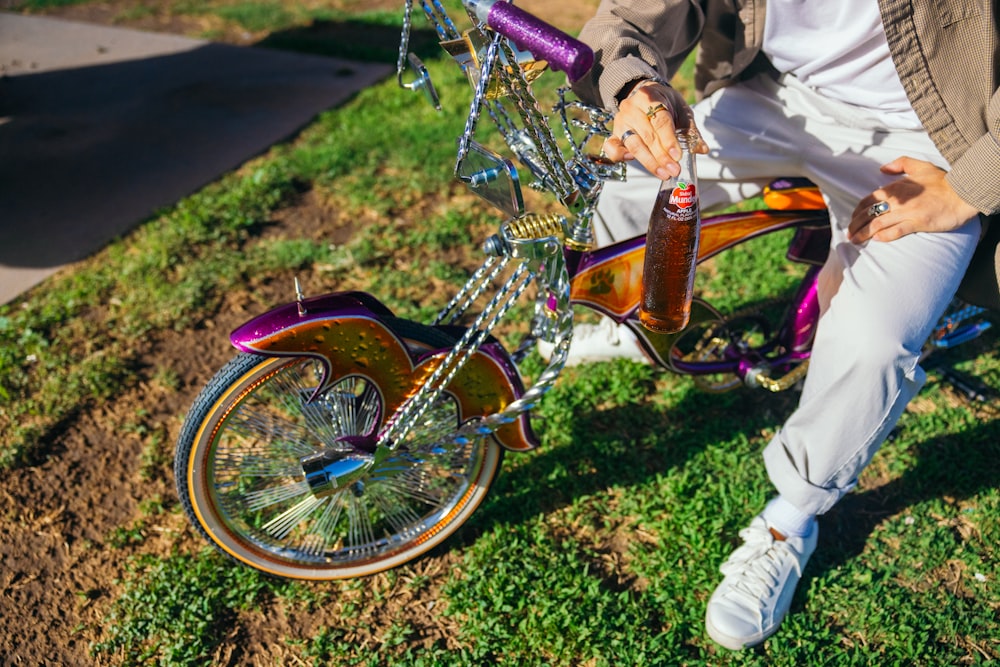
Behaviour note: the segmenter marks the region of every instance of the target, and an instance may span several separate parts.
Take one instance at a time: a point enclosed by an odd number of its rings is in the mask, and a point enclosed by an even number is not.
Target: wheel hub
[[[336,441],[349,445],[350,449],[327,449],[300,459],[300,464],[305,478],[314,496],[320,498],[330,495],[338,490],[359,482],[375,462],[376,441],[370,436],[343,436]]]

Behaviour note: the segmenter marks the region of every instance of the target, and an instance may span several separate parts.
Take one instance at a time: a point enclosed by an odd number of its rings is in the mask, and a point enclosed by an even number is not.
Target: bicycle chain
[[[789,300],[782,298],[772,298],[749,307],[742,308],[724,316],[716,325],[707,330],[695,346],[694,350],[683,358],[687,360],[699,360],[697,353],[705,351],[710,346],[725,347],[734,343],[733,334],[738,332],[728,330],[728,324],[744,318],[763,316],[764,312],[772,306],[783,305],[788,306]],[[809,360],[805,359],[793,367],[791,371],[778,378],[770,378],[770,376],[757,376],[754,386],[775,393],[789,389],[800,381],[807,373]],[[697,387],[706,391],[720,391],[709,384],[704,376],[694,375],[693,379]],[[720,335],[719,326],[724,330],[725,336]]]
[[[526,263],[522,263],[468,328],[463,336],[452,348],[441,362],[419,388],[391,418],[379,439],[381,443],[397,443],[404,440],[410,429],[420,418],[440,397],[459,372],[485,342],[491,331],[510,309],[534,278],[534,273],[528,270]]]
[[[589,228],[595,197],[584,196],[559,148],[546,118],[539,109],[526,78],[508,41],[495,33],[481,56],[479,76],[459,145],[454,172],[460,178],[461,164],[467,157],[484,105],[489,116],[509,146],[524,145],[518,135],[522,133],[530,139],[529,155],[518,155],[538,180],[539,187],[550,190],[576,215],[575,230],[583,223]],[[529,285],[543,275],[541,288],[560,305],[553,313],[558,343],[547,368],[525,393],[502,410],[460,427],[449,440],[455,444],[468,437],[481,437],[514,420],[533,407],[559,376],[566,359],[572,334],[572,309],[568,307],[569,280],[553,279],[551,266],[549,272],[528,269],[528,262],[522,262],[428,378],[388,422],[379,441],[391,447],[405,439],[411,426],[430,408]],[[491,256],[474,274],[435,319],[434,325],[456,322],[510,263],[511,257],[507,256],[497,263]],[[441,39],[462,39],[438,0],[432,0],[433,8],[421,0],[421,6]],[[398,77],[402,85],[411,26],[412,0],[407,0],[397,68]],[[513,103],[523,127],[519,129],[513,117],[499,100],[488,100],[487,93],[493,76],[500,88]],[[492,33],[470,13],[476,26],[486,34]],[[507,68],[500,63],[501,56],[513,66]]]
[[[530,85],[520,67],[500,67],[496,69],[497,77],[504,89],[508,91],[517,108],[524,126],[531,138],[536,151],[543,160],[546,174],[542,175],[542,184],[551,189],[562,202],[566,203],[577,190],[573,179],[558,147],[546,117],[541,113],[530,91]],[[516,56],[505,38],[500,44],[507,62],[516,63]]]

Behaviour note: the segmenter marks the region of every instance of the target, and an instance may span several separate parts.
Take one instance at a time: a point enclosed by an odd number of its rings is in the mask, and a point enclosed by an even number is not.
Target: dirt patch
[[[133,351],[140,380],[129,390],[67,420],[46,447],[40,461],[7,474],[0,484],[0,615],[6,628],[0,639],[0,655],[4,664],[91,665],[90,644],[103,638],[102,625],[126,575],[127,560],[138,553],[165,556],[177,550],[191,554],[204,545],[178,513],[150,511],[150,505],[171,508],[177,504],[170,464],[183,416],[201,387],[232,354],[226,332],[268,307],[291,298],[290,280],[248,285],[246,292],[230,294],[218,311],[195,330],[159,332]],[[336,625],[340,605],[316,609],[288,609],[276,602],[267,609],[241,614],[221,642],[214,664],[299,664],[298,653],[287,645],[288,638],[310,639],[322,628]],[[376,618],[359,619],[357,634],[343,639],[360,644],[377,641],[376,631],[404,617],[412,632],[409,643],[445,647],[455,632],[437,610],[437,574],[456,568],[458,555],[443,548],[415,564],[410,572],[430,582],[419,586],[399,582],[386,596]],[[211,17],[174,14],[167,3],[110,1],[62,7],[45,12],[66,19],[194,36],[210,33],[219,40],[243,45],[261,40],[262,35],[221,28]],[[273,217],[263,234],[315,239],[340,244],[350,239],[353,229],[336,223],[336,215],[316,197],[307,192]],[[551,21],[572,28],[581,24],[596,2],[569,3],[541,0],[529,8]],[[366,0],[362,7],[396,9],[403,4],[395,0]],[[377,576],[369,586],[386,585]]]

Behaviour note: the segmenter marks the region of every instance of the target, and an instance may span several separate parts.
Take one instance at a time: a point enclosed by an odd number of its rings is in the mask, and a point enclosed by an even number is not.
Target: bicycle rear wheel
[[[214,546],[237,561],[276,576],[313,580],[332,580],[367,575],[403,564],[433,549],[462,525],[485,497],[502,461],[503,449],[489,435],[443,446],[459,425],[459,410],[455,400],[446,393],[428,410],[389,459],[349,485],[321,494],[311,487],[303,468],[308,457],[327,452],[350,452],[352,437],[371,436],[385,420],[380,383],[393,380],[389,377],[352,375],[336,378],[328,390],[314,398],[323,374],[323,365],[311,356],[275,357],[241,354],[224,366],[199,395],[183,427],[175,456],[175,474],[179,497],[191,521]],[[455,340],[436,329],[397,319],[389,325],[413,353],[451,347]]]

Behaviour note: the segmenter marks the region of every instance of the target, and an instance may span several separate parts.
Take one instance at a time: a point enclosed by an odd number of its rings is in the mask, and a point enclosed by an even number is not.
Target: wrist
[[[669,84],[662,80],[657,78],[650,78],[638,78],[624,85],[616,97],[616,99],[619,104],[624,100],[643,88],[653,85],[660,85],[665,88],[669,88]]]

